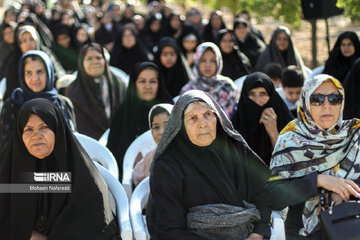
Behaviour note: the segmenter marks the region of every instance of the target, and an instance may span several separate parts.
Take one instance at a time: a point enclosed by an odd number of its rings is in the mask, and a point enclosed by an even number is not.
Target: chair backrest
[[[137,156],[139,152],[141,152],[143,156],[149,151],[155,148],[156,148],[156,144],[153,138],[150,130],[149,130],[144,133],[134,140],[128,148],[124,156],[123,163],[123,174],[122,183],[126,192],[127,192],[128,196],[129,200],[130,199],[132,192],[132,178],[134,165],[136,157]]]
[[[145,207],[147,203],[150,191],[149,181],[149,177],[147,177],[136,187],[132,195],[130,202],[130,217],[134,235],[135,240],[145,240],[150,238],[146,225],[146,218],[145,220],[142,214],[142,211]]]
[[[306,74],[306,76],[310,76],[308,75],[312,74],[312,70],[309,68],[305,66],[304,65],[304,70]]]
[[[118,173],[118,168],[116,160],[110,151],[106,147],[102,146],[99,142],[94,139],[90,137],[77,132],[74,133],[74,134],[83,147],[89,155],[93,161],[98,163],[100,164],[108,170],[110,171],[113,176],[117,179],[119,178]]]
[[[6,80],[5,76],[2,80],[1,78],[0,85],[0,99],[3,99],[6,91]]]
[[[109,128],[108,128],[99,139],[98,141],[101,145],[106,146],[107,144],[109,134],[110,130]]]
[[[243,76],[235,80],[234,82],[238,89],[241,94],[241,92],[244,81],[247,76],[246,74],[245,76]]]
[[[121,235],[121,239],[126,240],[132,240],[132,229],[129,214],[129,206],[127,197],[125,191],[119,181],[106,169],[96,162],[94,162],[96,166],[103,178],[107,184],[110,191],[115,200],[116,204],[116,215],[118,222],[120,226]]]
[[[319,66],[312,70],[312,73],[309,75],[308,76],[306,80],[307,81],[311,79],[315,76],[321,74],[324,70],[324,66]]]
[[[125,72],[118,68],[111,66],[110,65],[110,69],[113,74],[118,77],[124,82],[126,86],[128,86],[129,80],[129,74],[128,76]]]

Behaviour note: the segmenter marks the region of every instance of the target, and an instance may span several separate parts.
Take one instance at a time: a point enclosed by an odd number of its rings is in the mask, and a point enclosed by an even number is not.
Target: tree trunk
[[[317,35],[316,37],[317,31],[317,24],[316,26],[317,20],[315,19],[311,20],[310,20],[312,31],[311,41],[312,45],[312,69],[316,67],[317,67],[318,63],[317,62]]]

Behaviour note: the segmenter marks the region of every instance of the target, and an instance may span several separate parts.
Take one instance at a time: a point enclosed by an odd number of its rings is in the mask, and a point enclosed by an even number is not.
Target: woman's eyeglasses
[[[343,97],[341,94],[331,94],[327,95],[321,94],[312,94],[310,97],[310,104],[314,106],[319,106],[325,103],[325,97],[327,97],[330,104],[333,105],[339,105],[342,103]]]

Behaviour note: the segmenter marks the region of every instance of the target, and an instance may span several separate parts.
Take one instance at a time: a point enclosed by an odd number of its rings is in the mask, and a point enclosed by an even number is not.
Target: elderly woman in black
[[[284,102],[275,89],[274,85],[271,80],[265,73],[255,72],[247,76],[244,82],[240,99],[237,105],[237,109],[233,114],[231,119],[235,129],[241,134],[249,145],[259,156],[266,164],[269,164],[273,148],[276,142],[279,133],[285,125],[293,119],[292,115]]]
[[[71,172],[71,192],[43,193],[28,192],[24,193],[0,193],[0,218],[3,222],[0,226],[0,234],[2,239],[20,240],[27,239],[77,239],[110,240],[118,239],[119,234],[117,225],[110,207],[108,189],[105,182],[87,154],[70,130],[59,108],[48,100],[39,98],[31,100],[24,104],[20,110],[16,125],[16,135],[5,158],[1,159],[0,174],[0,184],[14,184],[28,182],[25,173],[44,172]]]
[[[360,136],[359,119],[343,120],[342,115],[344,104],[344,90],[339,81],[329,75],[321,74],[306,82],[301,95],[298,110],[298,118],[287,125],[280,134],[273,153],[270,166],[272,175],[266,186],[274,209],[281,209],[289,206],[286,223],[286,229],[287,239],[304,239],[309,240],[322,239],[321,229],[318,216],[322,207],[330,206],[331,202],[320,203],[319,191],[332,196],[325,199],[332,199],[334,205],[349,200],[351,196],[356,198],[360,197],[359,179],[360,175],[358,168],[360,161],[359,151],[360,147],[359,140]],[[346,239],[346,231],[344,231],[339,239]]]
[[[120,105],[125,97],[126,85],[110,71],[108,63],[105,58],[104,50],[98,43],[91,43],[85,45],[80,52],[78,63],[78,73],[77,78],[67,89],[66,94],[73,102],[79,132],[87,135],[98,140],[108,127],[110,127],[111,122],[116,110]]]
[[[181,96],[175,105],[157,149],[150,173],[151,200],[149,204],[149,223],[153,224],[155,231],[150,234],[159,239],[189,239],[193,240],[208,239],[242,239],[246,238],[255,239],[262,239],[270,234],[269,224],[270,212],[266,205],[268,201],[263,189],[268,173],[267,167],[248,146],[241,136],[235,130],[224,112],[216,101],[207,93],[197,90],[190,90]],[[210,220],[197,211],[213,209],[215,211],[219,210],[225,213],[236,212],[239,216],[229,221],[241,221],[241,214],[255,209],[254,205],[249,206],[249,203],[254,203],[257,209],[250,219],[232,228],[228,225],[223,233],[216,225],[218,220],[224,225],[227,223],[217,219]],[[195,223],[197,216],[205,222],[209,220],[209,226],[199,226]],[[202,228],[211,228],[207,231]]]

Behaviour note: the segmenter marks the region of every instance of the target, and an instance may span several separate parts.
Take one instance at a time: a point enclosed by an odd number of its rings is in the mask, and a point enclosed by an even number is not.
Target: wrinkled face
[[[290,101],[290,102],[295,103],[299,100],[301,93],[302,87],[284,87],[283,89],[285,93],[286,98]]]
[[[207,50],[206,50],[200,59],[199,64],[199,70],[202,75],[209,78],[210,77],[214,76],[216,73],[217,68],[216,65],[216,57],[214,52],[210,49],[209,49]]]
[[[289,43],[289,39],[285,32],[283,31],[281,31],[277,36],[275,41],[277,46],[280,51],[284,51],[288,49]]]
[[[154,116],[152,122],[152,126],[151,130],[153,138],[157,145],[159,143],[165,128],[169,118],[169,114],[165,112],[164,112]]]
[[[134,35],[131,30],[127,29],[125,30],[124,30],[122,38],[122,44],[125,48],[129,49],[135,46],[136,42],[135,36]]]
[[[212,28],[219,29],[221,28],[222,24],[221,17],[216,14],[213,14],[211,18],[211,24]]]
[[[88,50],[84,58],[83,64],[85,72],[90,76],[94,78],[101,76],[104,73],[105,69],[105,60],[101,53],[98,51],[93,49],[89,49],[91,50]]]
[[[8,27],[4,29],[3,34],[3,38],[4,42],[9,43],[7,44],[12,44],[14,41],[14,32],[12,28]]]
[[[340,115],[341,108],[341,104],[337,105],[331,105],[329,102],[328,98],[326,97],[324,102],[322,105],[316,106],[310,104],[310,112],[311,116],[315,122],[318,126],[324,129],[327,129],[334,125],[338,120]],[[317,88],[312,94],[322,94],[326,95],[331,94],[339,94],[339,92],[337,88],[332,81],[326,81]]]
[[[355,48],[352,42],[349,38],[344,38],[341,42],[340,46],[340,50],[343,56],[346,57],[351,57],[355,52]]]
[[[223,37],[220,42],[220,47],[223,52],[227,54],[232,52],[233,51],[234,43],[232,38],[231,33],[226,33]]]
[[[241,23],[239,24],[238,24],[234,31],[237,38],[241,40],[245,40],[248,35],[249,30],[248,27]]]
[[[159,20],[155,20],[150,24],[150,28],[151,32],[157,33],[158,32],[161,30],[161,21]]]
[[[30,154],[35,157],[39,159],[43,159],[51,154],[54,148],[55,142],[55,135],[53,131],[47,126],[45,122],[43,122],[41,118],[34,114],[32,114],[29,119],[23,130],[22,138],[25,146]]]
[[[19,39],[20,47],[20,48],[23,54],[30,50],[36,50],[36,42],[32,36],[29,32],[26,32],[22,34]]]
[[[158,79],[158,73],[155,71],[151,69],[144,69],[139,75],[136,81],[136,84],[137,94],[139,98],[145,101],[150,101],[155,99],[156,98],[159,84]]]
[[[47,72],[45,66],[43,62],[38,60],[34,61],[28,60],[30,61],[26,63],[24,67],[24,74],[25,82],[29,89],[36,93],[36,92],[40,92],[45,89],[47,80]]]
[[[187,40],[183,40],[182,44],[183,44],[184,49],[189,52],[193,51],[196,47],[197,45],[197,41],[195,40],[189,39],[185,39]]]
[[[261,107],[265,105],[269,100],[270,98],[265,88],[261,87],[251,89],[248,93],[248,97],[258,105]]]
[[[176,30],[180,27],[181,23],[179,17],[175,15],[176,16],[172,16],[172,18],[170,20],[170,24],[171,28]]]
[[[80,28],[77,32],[76,36],[77,40],[81,43],[85,43],[88,39],[88,35],[85,29]]]
[[[65,34],[62,34],[58,35],[56,39],[58,44],[59,45],[64,48],[68,48],[70,45],[71,40],[70,36],[69,36]]]
[[[176,52],[174,48],[170,46],[165,46],[162,50],[160,56],[160,60],[163,66],[167,68],[171,68],[175,65],[177,60],[177,56]]]
[[[208,108],[203,106],[198,102],[194,102],[193,104],[189,104],[188,108],[193,108],[189,111],[185,110],[184,120],[186,132],[191,142],[195,145],[203,147],[211,144],[216,138],[216,132],[217,120],[215,114]]]

